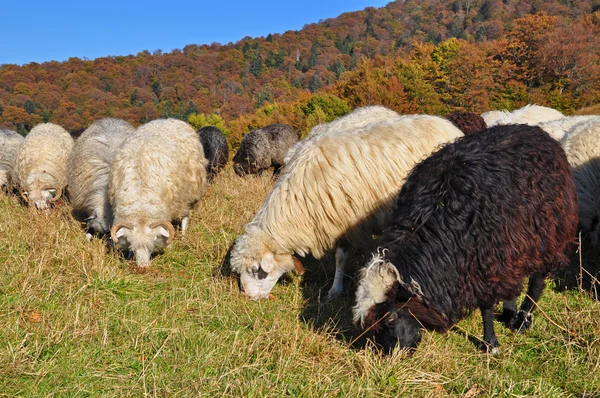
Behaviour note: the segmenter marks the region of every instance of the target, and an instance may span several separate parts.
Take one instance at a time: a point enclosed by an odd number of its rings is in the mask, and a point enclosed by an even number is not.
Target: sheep
[[[562,145],[567,155],[568,160],[572,168],[578,195],[579,209],[579,222],[584,236],[588,238],[593,245],[597,245],[600,237],[600,117],[576,124],[562,140]]]
[[[335,252],[336,270],[333,284],[328,294],[329,300],[343,291],[343,269],[346,258],[344,248],[346,244],[362,249],[368,246],[374,233],[381,233],[390,218],[394,198],[411,168],[441,144],[463,135],[451,122],[442,118],[425,115],[411,115],[373,123],[360,129],[348,129],[337,134],[323,135],[307,141],[290,160],[252,221],[245,226],[245,233],[237,238],[230,257],[231,269],[240,275],[241,286],[246,296],[254,300],[268,297],[270,291],[281,275],[301,265],[293,253],[304,256],[310,252],[317,260],[337,245]]]
[[[521,124],[536,125],[540,123],[559,119],[565,117],[562,113],[552,108],[550,108],[533,104],[530,104],[511,112],[506,111],[491,111],[482,113],[481,116],[485,121],[488,127],[491,127],[496,125],[517,124]]]
[[[531,326],[531,313],[544,288],[546,276],[569,264],[565,252],[574,245],[577,228],[577,199],[574,180],[566,156],[559,143],[538,127],[521,125],[492,127],[479,134],[467,136],[447,145],[415,167],[407,179],[398,196],[391,224],[382,237],[377,251],[368,265],[361,270],[353,314],[355,324],[365,329],[374,329],[376,343],[389,355],[397,344],[402,348],[415,349],[420,340],[420,332],[423,327],[444,332],[475,308],[479,308],[483,316],[484,334],[483,350],[494,354],[499,346],[493,327],[493,309],[498,300],[505,300],[502,319],[514,330],[524,330]],[[515,304],[525,276],[530,276],[527,295],[517,313]]]
[[[81,214],[87,223],[86,234],[86,240],[91,240],[93,235],[103,235],[109,232],[112,221],[112,210],[109,202],[108,191],[110,168],[115,155],[121,148],[124,141],[135,129],[132,125],[123,120],[111,118],[105,118],[95,122],[82,133],[75,143],[67,162],[67,178],[69,190],[69,197],[75,213]]]
[[[6,129],[0,129],[0,186],[8,192],[12,191],[13,187],[13,169],[18,150],[24,139],[23,136],[14,131]]]
[[[553,138],[558,141],[562,141],[565,136],[573,130],[577,130],[589,121],[600,120],[600,116],[594,115],[587,115],[585,116],[566,116],[560,119],[555,120],[538,124],[538,126],[548,133]]]
[[[472,112],[455,112],[450,114],[447,118],[466,135],[473,134],[487,128],[485,120],[480,116]]]
[[[346,115],[338,118],[330,122],[317,125],[311,129],[306,137],[292,146],[287,152],[284,158],[284,164],[288,163],[298,149],[306,142],[318,136],[324,135],[335,134],[346,131],[350,129],[356,129],[363,128],[369,124],[375,122],[398,117],[400,115],[394,111],[378,105],[358,108]]]
[[[44,210],[49,208],[50,204],[56,202],[62,195],[67,185],[66,168],[67,159],[74,144],[73,139],[65,129],[53,123],[43,123],[36,126],[28,133],[21,145],[15,162],[14,171],[17,183],[22,197],[29,205],[33,204],[37,209]]]
[[[205,158],[202,146],[194,129],[185,122],[174,119],[159,119],[141,126],[126,138],[120,151],[116,154],[111,167],[109,179],[109,194],[110,204],[113,210],[113,224],[110,231],[113,243],[124,250],[128,250],[135,255],[138,267],[143,269],[150,265],[150,257],[152,253],[161,251],[172,241],[174,234],[172,220],[181,219],[181,233],[184,235],[188,225],[191,210],[198,207],[207,185],[206,168],[208,162]]]
[[[204,152],[205,156],[209,163],[208,162],[207,170],[208,178],[211,179],[227,164],[229,157],[229,148],[225,136],[217,127],[211,126],[206,126],[199,129],[198,133]]]
[[[246,134],[243,138],[239,148],[233,159],[234,170],[238,176],[242,176],[248,174],[260,174],[268,168],[273,167],[273,175],[276,175],[283,164],[284,155],[292,145],[298,141],[298,136],[289,126],[282,124],[272,124],[261,129],[253,130]]]

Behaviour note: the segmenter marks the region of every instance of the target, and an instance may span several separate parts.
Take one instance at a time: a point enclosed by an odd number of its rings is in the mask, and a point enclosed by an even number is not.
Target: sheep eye
[[[385,321],[388,325],[393,323],[394,322],[398,319],[397,313],[393,313],[389,315]]]

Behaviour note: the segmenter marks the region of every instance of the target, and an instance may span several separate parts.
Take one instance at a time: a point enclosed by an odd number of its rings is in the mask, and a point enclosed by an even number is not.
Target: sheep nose
[[[268,275],[268,273],[261,268],[260,267],[256,273],[256,277],[260,280],[261,280],[265,279]]]
[[[35,208],[39,210],[46,210],[48,209],[48,205],[46,201],[42,200],[37,200],[39,201],[35,201],[34,204]]]

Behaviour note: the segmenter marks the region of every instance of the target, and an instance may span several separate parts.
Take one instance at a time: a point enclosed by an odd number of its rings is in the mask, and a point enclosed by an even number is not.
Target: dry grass
[[[580,109],[573,113],[576,115],[596,115],[600,114],[600,103],[595,105]]]
[[[99,240],[86,244],[83,230],[71,216],[67,205],[42,215],[20,206],[13,197],[0,197],[0,369],[0,396],[39,396],[58,395],[81,396],[285,396],[504,396],[600,396],[600,316],[598,304],[586,293],[597,284],[588,274],[581,293],[576,286],[559,292],[549,287],[539,304],[544,313],[537,312],[531,332],[515,334],[496,324],[502,352],[495,357],[478,353],[477,342],[483,333],[479,314],[473,314],[445,335],[427,332],[416,354],[409,358],[400,352],[387,359],[372,353],[369,341],[359,336],[350,323],[354,270],[348,270],[348,294],[331,303],[320,303],[320,294],[326,292],[333,278],[332,260],[306,262],[308,272],[303,279],[291,277],[274,288],[275,300],[250,303],[239,294],[237,282],[222,264],[235,237],[257,209],[273,183],[269,177],[240,179],[228,170],[211,186],[184,239],[178,237],[165,253],[154,258],[151,272],[137,274],[125,260]],[[600,256],[583,259],[592,271]],[[568,275],[565,280],[572,285],[578,279]],[[579,265],[574,265],[573,276],[579,273]],[[353,263],[360,264],[360,256],[355,256]]]

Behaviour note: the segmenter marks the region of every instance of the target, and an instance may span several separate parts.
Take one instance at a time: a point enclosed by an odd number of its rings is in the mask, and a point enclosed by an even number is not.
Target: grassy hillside
[[[304,279],[293,277],[273,288],[274,300],[250,302],[240,295],[236,281],[222,265],[230,245],[263,200],[273,183],[269,177],[240,179],[229,170],[210,187],[200,212],[194,214],[187,237],[178,236],[164,254],[156,257],[149,272],[141,274],[98,239],[86,244],[83,230],[71,216],[68,204],[44,215],[20,206],[14,197],[0,197],[0,396],[215,396],[237,397],[326,396],[594,396],[600,395],[600,310],[588,293],[575,289],[556,291],[550,285],[543,296],[531,331],[518,335],[496,324],[502,352],[496,356],[481,354],[476,347],[483,331],[478,312],[461,322],[447,334],[426,333],[419,349],[412,358],[400,353],[385,359],[371,352],[369,344],[350,324],[355,269],[348,270],[346,295],[330,303],[319,302],[334,278],[331,257],[322,262],[308,261]],[[572,275],[579,273],[579,265],[574,263]]]

